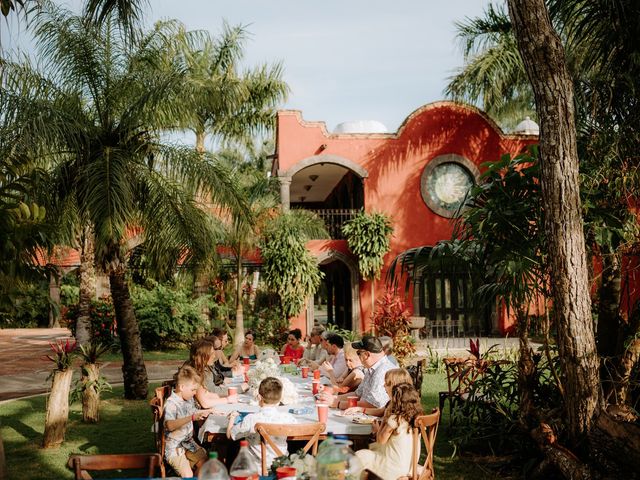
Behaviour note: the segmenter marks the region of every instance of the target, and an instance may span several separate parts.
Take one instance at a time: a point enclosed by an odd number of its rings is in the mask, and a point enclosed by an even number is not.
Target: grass
[[[189,349],[186,347],[182,349],[155,351],[143,351],[144,361],[184,360],[185,361],[189,359]],[[119,350],[115,352],[107,352],[99,358],[101,362],[122,362],[122,354]]]
[[[60,448],[43,450],[41,446],[47,397],[41,396],[0,404],[0,428],[5,448],[9,478],[44,480],[73,478],[72,472],[65,467],[69,454],[151,452],[155,448],[151,431],[151,414],[147,401],[127,401],[122,399],[123,392],[122,387],[115,387],[113,392],[104,393],[100,411],[101,419],[99,424],[88,425],[81,422],[81,405],[77,402],[71,405],[66,440]],[[470,478],[477,480],[495,478],[480,467],[460,457],[451,458],[453,450],[448,441],[448,414],[442,417],[437,439],[434,463],[437,480],[458,480]],[[423,385],[423,402],[426,412],[438,405],[438,392],[446,389],[446,380],[443,374],[425,374]]]

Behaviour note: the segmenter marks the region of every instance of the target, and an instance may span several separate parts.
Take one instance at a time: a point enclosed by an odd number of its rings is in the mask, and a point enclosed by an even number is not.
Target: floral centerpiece
[[[255,366],[248,371],[247,374],[249,388],[254,397],[257,397],[259,385],[265,378],[270,377],[278,378],[283,385],[283,391],[281,401],[282,404],[287,405],[298,403],[298,394],[295,387],[291,381],[283,377],[277,364],[271,357],[265,360],[256,362]]]
[[[316,478],[316,459],[310,454],[306,454],[301,450],[296,453],[286,456],[286,455],[275,458],[271,467],[271,473],[275,476],[277,467],[289,466],[296,468],[296,479],[307,480],[312,478]]]

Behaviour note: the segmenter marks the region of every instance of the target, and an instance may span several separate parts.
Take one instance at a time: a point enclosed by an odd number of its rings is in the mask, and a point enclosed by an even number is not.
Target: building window
[[[422,197],[428,207],[438,215],[448,218],[454,217],[463,203],[469,190],[475,183],[479,175],[477,167],[469,160],[459,155],[453,154],[446,154],[434,158],[426,165],[421,177],[421,191]]]

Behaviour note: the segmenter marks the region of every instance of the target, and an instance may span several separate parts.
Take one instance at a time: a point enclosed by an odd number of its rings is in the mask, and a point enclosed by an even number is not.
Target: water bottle
[[[316,457],[321,454],[324,450],[324,449],[329,447],[333,442],[333,434],[332,432],[328,432],[325,440],[319,444],[317,452]]]
[[[209,459],[202,466],[199,471],[198,476],[198,480],[229,480],[229,476],[226,468],[223,463],[218,460],[218,456],[217,452],[209,452]]]
[[[317,462],[317,480],[359,480],[362,469],[362,465],[349,446],[353,443],[348,441],[345,436],[336,435],[326,447],[319,451],[316,458]]]
[[[248,449],[248,440],[241,440],[240,445],[240,450],[230,469],[230,474],[231,480],[258,480],[259,473],[254,461],[253,461]]]

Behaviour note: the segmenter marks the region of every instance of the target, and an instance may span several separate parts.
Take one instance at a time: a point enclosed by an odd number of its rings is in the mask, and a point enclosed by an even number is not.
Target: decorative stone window
[[[424,168],[421,178],[421,194],[425,203],[434,213],[447,218],[453,218],[464,201],[468,191],[476,182],[480,172],[474,164],[466,158],[456,154],[445,154],[433,158]]]

